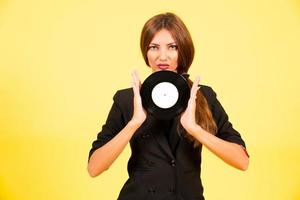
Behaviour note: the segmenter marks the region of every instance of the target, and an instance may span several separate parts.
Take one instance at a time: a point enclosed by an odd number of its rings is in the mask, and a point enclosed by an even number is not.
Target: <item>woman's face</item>
[[[152,68],[152,72],[154,72],[162,70],[168,70],[172,71],[177,72],[177,68],[178,62],[177,64],[178,56],[178,47],[175,41],[172,37],[170,32],[166,29],[162,29],[156,33],[149,45],[147,54],[148,62],[151,68]]]

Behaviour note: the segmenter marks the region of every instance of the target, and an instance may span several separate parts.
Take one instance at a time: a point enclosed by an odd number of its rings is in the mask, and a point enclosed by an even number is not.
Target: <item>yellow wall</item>
[[[166,11],[173,11],[181,17],[188,27],[195,42],[196,54],[190,73],[192,78],[201,75],[203,79],[202,83],[212,86],[228,114],[235,128],[239,130],[246,142],[251,158],[249,169],[245,172],[239,171],[227,165],[204,148],[203,156],[202,175],[206,198],[210,200],[266,200],[300,200],[300,148],[300,122],[300,84],[299,80],[300,54],[300,2],[295,0],[214,1],[140,0],[119,1],[39,0],[16,1],[10,0],[0,0],[0,163],[0,200],[51,200],[55,199],[86,200],[114,200],[127,177],[126,165],[130,152],[129,146],[108,171],[96,178],[90,178],[86,170],[88,150],[105,120],[112,102],[112,97],[117,89],[130,87],[132,69],[138,69],[143,81],[151,72],[144,64],[139,48],[140,31],[145,21],[153,15]]]

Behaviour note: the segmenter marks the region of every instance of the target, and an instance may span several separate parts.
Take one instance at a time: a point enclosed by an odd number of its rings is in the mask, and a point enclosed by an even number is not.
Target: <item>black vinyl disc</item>
[[[142,104],[146,111],[153,116],[158,119],[165,120],[171,119],[177,116],[185,110],[190,96],[190,89],[187,81],[184,76],[172,71],[164,70],[152,73],[142,84],[140,92],[142,100]]]

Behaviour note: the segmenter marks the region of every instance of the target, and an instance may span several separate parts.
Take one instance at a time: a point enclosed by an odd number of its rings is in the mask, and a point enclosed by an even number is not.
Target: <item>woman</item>
[[[249,160],[244,141],[228,120],[228,116],[217,99],[216,94],[211,87],[199,84],[199,77],[193,83],[188,77],[187,73],[194,56],[194,46],[190,35],[186,27],[179,17],[172,13],[166,13],[154,16],[146,22],[143,28],[140,41],[142,54],[146,63],[154,72],[162,70],[170,70],[184,75],[187,79],[191,89],[190,98],[186,110],[177,118],[170,120],[158,120],[147,114],[142,106],[140,94],[140,81],[137,71],[132,72],[133,82],[132,88],[117,91],[113,97],[114,101],[106,122],[93,144],[89,154],[88,171],[91,177],[95,177],[107,170],[120,154],[129,141],[132,153],[128,163],[128,170],[129,178],[124,185],[119,195],[119,200],[138,200],[143,199],[159,200],[174,199],[188,200],[192,199],[203,200],[203,189],[200,177],[201,151],[203,145],[228,164],[240,170],[247,170]]]

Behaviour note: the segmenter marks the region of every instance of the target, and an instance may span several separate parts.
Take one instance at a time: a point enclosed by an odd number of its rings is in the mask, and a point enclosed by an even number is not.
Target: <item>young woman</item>
[[[249,163],[249,157],[246,151],[245,143],[238,132],[233,128],[224,109],[216,97],[216,94],[211,87],[199,84],[199,77],[193,83],[188,77],[187,73],[194,56],[194,46],[188,30],[180,18],[172,13],[165,13],[154,16],[146,22],[142,30],[140,43],[143,56],[146,63],[153,71],[168,70],[181,74],[185,74],[191,89],[190,98],[186,110],[179,116],[171,120],[158,120],[147,114],[142,106],[140,94],[140,81],[137,71],[132,72],[133,82],[132,88],[118,90],[113,97],[114,102],[109,113],[107,120],[97,138],[93,143],[89,154],[88,169],[90,176],[95,177],[107,170],[120,154],[129,142],[132,154],[128,162],[128,170],[129,178],[124,185],[119,195],[118,200],[168,200],[203,200],[203,188],[200,177],[201,169],[201,151],[203,145],[217,156],[230,165],[241,170],[246,170]]]

